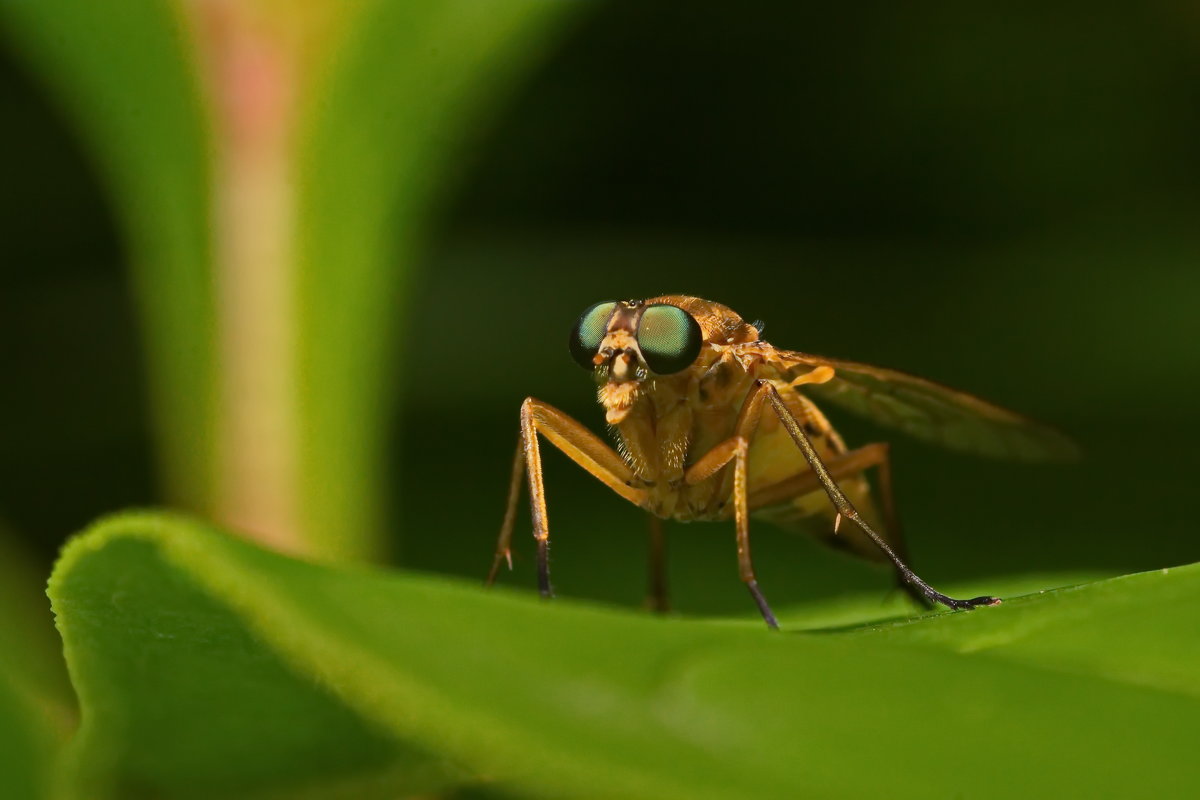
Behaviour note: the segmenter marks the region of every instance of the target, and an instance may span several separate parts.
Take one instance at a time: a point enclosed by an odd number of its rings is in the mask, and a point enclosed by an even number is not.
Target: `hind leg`
[[[868,537],[893,564],[905,582],[911,584],[922,592],[927,599],[955,610],[971,609],[986,605],[998,605],[1002,600],[993,596],[982,596],[966,599],[953,598],[936,590],[909,567],[889,544],[864,518],[831,476],[828,468],[800,424],[782,399],[774,385],[760,378],[756,383],[756,391],[763,394],[797,446],[804,456],[836,511],[839,519],[844,518],[854,523],[859,530]]]

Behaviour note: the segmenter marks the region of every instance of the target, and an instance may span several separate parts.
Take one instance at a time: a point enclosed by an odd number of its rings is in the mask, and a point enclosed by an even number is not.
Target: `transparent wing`
[[[918,438],[950,449],[988,456],[1031,461],[1070,460],[1079,457],[1076,445],[1060,432],[974,396],[909,374],[880,367],[791,351],[774,350],[774,358],[767,356],[785,380],[794,380],[814,367],[825,366],[832,367],[836,375],[824,384],[804,384],[802,390],[820,401],[827,401]]]

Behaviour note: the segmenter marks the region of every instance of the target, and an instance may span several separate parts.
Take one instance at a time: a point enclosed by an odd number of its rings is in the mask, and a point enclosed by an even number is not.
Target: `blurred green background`
[[[533,394],[602,429],[590,382],[567,356],[565,335],[579,312],[595,300],[683,292],[717,300],[766,325],[773,344],[905,369],[973,392],[1063,428],[1086,452],[1079,465],[1030,467],[948,455],[834,413],[849,441],[892,440],[898,497],[917,567],[934,584],[1010,574],[1111,574],[1200,560],[1190,501],[1197,465],[1197,301],[1200,297],[1200,19],[1186,3],[1158,2],[1109,8],[1090,4],[816,5],[618,2],[596,5],[541,42],[542,55],[474,121],[451,152],[407,278],[381,301],[390,320],[383,386],[389,424],[372,433],[386,454],[385,521],[378,526],[389,560],[417,569],[482,578],[499,524],[521,399]],[[46,571],[64,538],[104,511],[170,503],[158,464],[143,339],[114,203],[74,123],[17,49],[0,50],[3,274],[0,285],[0,511],[11,541]],[[644,583],[644,519],[563,458],[546,457],[558,592],[637,606]],[[760,525],[754,536],[761,583],[776,605],[840,591],[889,586],[887,575]],[[684,613],[751,613],[736,577],[732,529],[700,524],[669,527],[676,606]],[[515,583],[534,589],[523,506]]]

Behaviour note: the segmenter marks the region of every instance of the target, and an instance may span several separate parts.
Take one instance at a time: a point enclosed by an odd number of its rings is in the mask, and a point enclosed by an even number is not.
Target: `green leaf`
[[[78,797],[91,797],[103,786],[116,797],[165,795],[181,797],[256,796],[279,791],[291,797],[305,789],[320,795],[369,793],[386,796],[438,787],[446,770],[440,762],[396,742],[334,698],[322,675],[298,673],[255,637],[243,619],[224,604],[206,594],[190,571],[165,561],[152,540],[99,535],[73,545],[54,581],[55,606],[82,707],[84,720],[71,752]],[[168,535],[164,526],[134,526]]]
[[[934,644],[964,654],[982,654],[1071,674],[1090,675],[1120,683],[1153,688],[1166,693],[1200,698],[1200,678],[1194,666],[1200,663],[1200,635],[1190,634],[1189,627],[1199,620],[1200,564],[1110,579],[1106,581],[1017,598],[1008,602],[1002,614],[941,616],[933,625],[922,620],[887,623],[862,630],[875,640]]]
[[[126,796],[139,787],[164,797],[307,791],[314,797],[351,784],[365,797],[480,779],[514,792],[550,797],[1069,796],[1179,796],[1200,787],[1193,745],[1200,732],[1200,675],[1195,670],[1200,613],[1200,566],[1185,567],[1020,598],[995,608],[821,632],[769,632],[759,622],[664,619],[474,586],[430,576],[319,566],[268,553],[194,522],[168,515],[132,514],[107,519],[69,545],[52,579],[51,594],[86,721],[74,751],[77,774],[92,788],[103,775]]]

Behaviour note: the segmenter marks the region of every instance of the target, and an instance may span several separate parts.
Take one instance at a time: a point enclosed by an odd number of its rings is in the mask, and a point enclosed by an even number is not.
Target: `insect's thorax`
[[[681,480],[691,455],[700,450],[706,450],[730,435],[739,409],[754,379],[727,353],[713,349],[707,352],[699,363],[683,373],[672,376],[651,378],[642,382],[638,389],[637,399],[627,416],[614,427],[620,452],[637,476],[648,483],[671,482]]]

